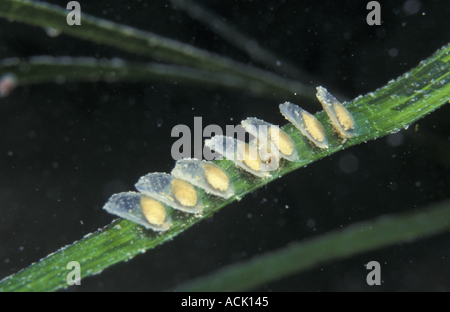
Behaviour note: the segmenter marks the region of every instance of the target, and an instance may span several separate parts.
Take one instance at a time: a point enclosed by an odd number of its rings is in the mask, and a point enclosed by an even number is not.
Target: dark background
[[[280,126],[287,123],[278,111],[279,100],[259,98],[242,92],[166,83],[68,83],[62,85],[44,84],[19,87],[0,102],[0,278],[10,275],[64,246],[110,223],[115,218],[100,208],[114,192],[131,190],[139,177],[149,172],[170,172],[174,164],[169,152],[176,139],[170,137],[171,129],[178,124],[193,126],[194,116],[203,116],[203,124],[236,124],[248,117],[257,117]],[[289,174],[222,210],[169,242],[131,260],[113,266],[99,275],[81,280],[83,285],[70,287],[68,291],[164,290],[196,277],[206,275],[228,264],[249,259],[255,255],[285,247],[291,242],[300,241],[382,215],[416,210],[450,197],[448,156],[450,135],[448,119],[450,106],[445,106],[420,121],[417,133],[414,128],[351,148]],[[382,26],[367,26],[366,1],[199,1],[263,46],[319,79],[323,86],[334,90],[337,98],[351,98],[373,91],[412,68],[450,41],[449,1],[409,1],[381,1]],[[445,233],[410,243],[400,244],[347,259],[319,265],[306,272],[265,285],[257,289],[263,291],[450,291],[449,250],[450,236]],[[82,12],[179,40],[239,61],[263,67],[185,13],[174,9],[169,1],[87,1],[80,0]],[[51,39],[43,29],[0,19],[0,58],[41,55],[66,56],[120,57],[126,60],[148,62],[148,58],[63,35]],[[381,262],[382,286],[370,286],[365,283],[367,272],[363,264],[373,260]],[[322,109],[318,102],[297,103],[312,112]],[[48,1],[65,7],[68,1]],[[317,81],[306,78],[305,83],[317,86]]]

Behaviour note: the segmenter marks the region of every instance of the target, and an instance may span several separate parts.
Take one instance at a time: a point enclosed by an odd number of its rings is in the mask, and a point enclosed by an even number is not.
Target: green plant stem
[[[11,0],[1,0],[0,5],[0,17],[58,31],[82,39],[111,46],[128,52],[146,55],[158,60],[174,63],[224,74],[229,74],[246,79],[249,83],[256,82],[255,88],[260,84],[267,93],[292,98],[295,93],[299,99],[314,100],[314,89],[299,82],[286,79],[267,71],[248,66],[181,42],[160,36],[156,34],[139,30],[128,26],[115,23],[82,13],[81,18],[81,25],[68,25],[66,18],[69,11],[57,6],[35,1]]]
[[[216,33],[241,50],[245,52],[254,60],[262,63],[278,73],[283,73],[293,77],[303,77],[304,81],[318,79],[312,79],[312,77],[304,72],[297,69],[294,64],[286,60],[281,59],[280,57],[260,47],[256,41],[249,38],[240,32],[236,30],[230,25],[220,16],[206,9],[194,1],[186,0],[171,0],[176,9],[182,9],[192,17],[208,26],[210,30]]]
[[[16,58],[3,59],[0,63],[0,76],[7,73],[14,74],[19,85],[53,82],[60,84],[68,81],[78,81],[95,82],[99,81],[114,82],[164,82],[181,85],[194,84],[201,87],[218,87],[249,92],[261,96],[269,96],[273,95],[261,83],[247,80],[233,74],[225,74],[187,67],[154,63],[130,63],[120,59],[98,59],[91,57],[61,57],[42,56],[29,58],[26,62]]]
[[[313,238],[301,243],[294,243],[285,248],[259,256],[245,262],[231,265],[174,289],[171,291],[237,291],[248,290],[269,282],[294,273],[298,273],[321,263],[344,258],[379,248],[402,242],[409,242],[427,236],[450,230],[450,200],[434,205],[430,208],[411,213],[395,216],[382,216],[374,220],[354,224],[343,230],[342,229]]]
[[[323,111],[314,115],[325,125],[326,133],[330,140],[328,149],[319,150],[310,148],[299,132],[290,124],[282,128],[295,140],[300,159],[298,162],[286,162],[268,179],[253,178],[240,171],[228,160],[215,161],[218,165],[226,169],[230,175],[235,186],[236,196],[226,201],[201,194],[204,203],[207,207],[200,217],[173,211],[172,216],[174,223],[170,230],[160,233],[145,230],[140,226],[129,221],[120,219],[73,244],[65,247],[23,270],[0,281],[0,290],[6,291],[43,290],[48,291],[66,287],[67,263],[71,261],[78,261],[81,265],[83,278],[100,272],[117,262],[129,260],[136,255],[172,239],[180,233],[236,200],[273,180],[313,162],[351,146],[395,132],[407,127],[447,102],[450,98],[449,68],[450,60],[450,46],[447,45],[406,74],[382,88],[363,97],[358,97],[346,106],[355,118],[358,135],[344,143],[332,134],[332,128],[327,117]],[[392,241],[390,237],[388,243]]]

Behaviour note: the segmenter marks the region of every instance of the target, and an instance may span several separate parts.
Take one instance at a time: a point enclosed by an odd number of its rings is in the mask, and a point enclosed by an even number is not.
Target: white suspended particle
[[[334,127],[341,136],[345,139],[353,137],[355,134],[356,125],[355,121],[353,117],[344,106],[332,95],[325,88],[318,86],[316,96],[318,98],[329,117]]]
[[[325,133],[323,126],[314,116],[298,106],[289,102],[284,103],[279,105],[280,110],[284,117],[294,125],[307,139],[320,148],[328,148],[328,140]]]
[[[198,160],[199,159],[182,159],[177,161],[175,167],[171,173],[174,177],[188,182],[203,189],[208,193],[227,199],[234,195],[234,187],[229,176],[223,169],[211,162]]]
[[[57,37],[58,36],[62,33],[62,31],[56,28],[55,28],[50,27],[45,29],[47,35],[53,38]]]
[[[266,171],[271,166],[262,162],[255,147],[233,138],[221,135],[217,135],[209,139],[205,139],[205,146],[215,151],[235,163],[235,165],[252,174],[258,177],[265,178],[271,175]]]
[[[124,193],[114,194],[103,207],[107,212],[137,223],[148,229],[151,229],[155,231],[166,231],[171,227],[172,221],[168,213],[168,209],[160,202],[141,193],[131,192],[122,192]]]
[[[196,189],[190,184],[165,173],[150,173],[141,177],[135,185],[137,190],[175,209],[190,213],[200,213],[203,209],[202,200],[197,195]]]
[[[8,73],[0,77],[0,98],[5,97],[18,85],[18,81],[17,77],[14,74]]]
[[[277,126],[256,118],[247,118],[246,120],[240,121],[245,130],[254,136],[258,138],[259,142],[257,145],[266,147],[266,150],[271,149],[269,146],[274,145],[277,150],[278,150],[282,157],[290,161],[296,161],[298,158],[298,154],[294,142],[288,134]]]

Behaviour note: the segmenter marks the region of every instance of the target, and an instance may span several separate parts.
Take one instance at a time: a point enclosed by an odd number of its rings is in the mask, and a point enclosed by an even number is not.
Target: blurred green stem
[[[292,98],[294,93],[301,99],[310,101],[315,99],[313,88],[302,83],[286,79],[267,71],[252,67],[175,40],[163,37],[154,33],[142,31],[135,28],[119,24],[82,13],[80,26],[68,26],[66,19],[67,15],[70,11],[60,7],[42,2],[17,0],[1,0],[0,5],[0,17],[41,27],[89,41],[110,46],[132,53],[150,56],[156,60],[168,62],[215,72],[237,76],[248,81],[256,84],[255,89],[259,85],[270,94],[274,94],[278,97]]]
[[[382,216],[374,220],[354,224],[346,228],[312,238],[304,242],[291,244],[285,248],[258,256],[248,261],[231,265],[220,270],[176,288],[171,291],[237,291],[248,290],[277,279],[306,270],[312,267],[328,261],[340,259],[390,245],[402,242],[411,242],[418,239],[422,239],[422,236],[430,236],[450,229],[450,201],[444,201],[429,208],[398,216]]]
[[[249,38],[239,31],[237,31],[221,17],[203,7],[194,1],[186,0],[171,0],[176,9],[182,9],[192,17],[208,26],[210,30],[218,34],[235,46],[249,55],[254,60],[262,63],[278,73],[286,74],[292,77],[302,77],[302,81],[317,80],[316,78],[311,77],[311,75],[297,69],[294,64],[286,60],[281,59],[280,57],[262,48],[256,41]]]
[[[205,88],[225,88],[249,92],[259,96],[272,96],[270,90],[266,89],[262,83],[248,80],[233,74],[225,74],[187,67],[154,63],[132,63],[119,59],[98,59],[91,57],[61,57],[42,56],[38,57],[32,57],[25,61],[15,58],[4,59],[0,63],[0,76],[7,73],[14,74],[17,79],[18,86],[30,84],[53,82],[61,84],[67,81],[78,81],[95,82],[99,81],[114,82],[164,82],[175,85],[194,85]]]

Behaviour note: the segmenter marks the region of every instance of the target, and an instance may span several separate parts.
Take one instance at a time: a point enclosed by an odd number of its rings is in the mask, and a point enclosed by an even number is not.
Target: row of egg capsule
[[[194,159],[183,159],[177,161],[175,167],[170,174],[162,173],[150,173],[140,178],[135,187],[139,192],[125,192],[113,195],[103,207],[108,212],[140,224],[147,228],[156,231],[164,231],[169,229],[172,223],[168,210],[172,208],[189,213],[200,213],[204,207],[193,185],[203,189],[207,193],[227,199],[234,195],[234,188],[229,176],[224,170],[211,162]],[[270,176],[269,172],[278,169],[279,158],[274,157],[274,153],[265,154],[260,151],[277,150],[282,157],[290,161],[295,161],[299,158],[294,143],[289,135],[278,127],[264,121],[254,118],[249,118],[241,122],[244,129],[257,138],[248,144],[230,137],[222,136],[215,136],[205,142],[206,146],[233,161],[237,166],[254,175],[262,178]],[[280,105],[280,111],[311,143],[320,148],[328,148],[328,143],[323,126],[315,117],[296,105],[286,102]],[[318,87],[316,95],[330,119],[336,132],[345,140],[355,135],[356,124],[353,118],[343,105],[322,87]],[[263,134],[259,132],[260,126],[267,126],[268,131]]]

